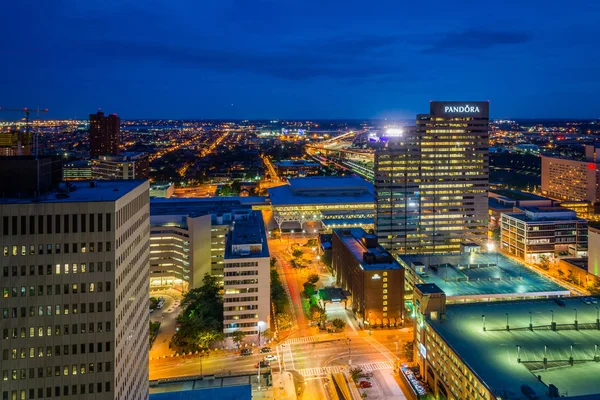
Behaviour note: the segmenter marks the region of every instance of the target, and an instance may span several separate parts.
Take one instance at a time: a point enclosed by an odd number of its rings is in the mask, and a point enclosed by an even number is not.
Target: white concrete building
[[[2,375],[0,390],[3,399],[55,398],[148,399],[148,341],[149,187],[147,182],[131,180],[126,181],[78,182],[67,192],[50,192],[34,200],[30,198],[0,198],[0,261],[2,298],[0,304],[2,315],[0,322],[0,368]]]
[[[237,329],[245,332],[249,340],[256,340],[257,345],[259,331],[263,332],[270,327],[270,258],[263,219],[260,211],[245,211],[234,213],[232,227],[229,232],[226,241],[224,273],[224,332],[226,337],[230,337]]]

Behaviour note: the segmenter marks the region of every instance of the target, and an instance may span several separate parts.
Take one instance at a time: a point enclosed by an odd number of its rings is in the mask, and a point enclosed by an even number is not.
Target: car
[[[582,297],[581,300],[583,302],[586,304],[592,304],[590,300],[586,297]]]
[[[245,349],[242,349],[240,354],[243,356],[247,356],[252,355],[252,350],[248,348],[243,348]]]
[[[372,387],[372,383],[368,381],[361,381],[359,385],[361,389],[370,388]]]
[[[261,361],[260,363],[256,363],[254,367],[258,369],[260,364],[260,368],[267,368],[271,365],[269,363],[265,361]]]
[[[270,354],[268,355],[264,358],[267,361],[277,361],[277,356],[275,355]]]
[[[590,301],[594,304],[598,304],[598,302],[596,298],[592,297],[588,297],[589,301]]]
[[[263,353],[268,353],[272,351],[273,350],[269,347],[265,347],[261,348],[260,352]]]
[[[565,307],[566,305],[563,300],[558,299],[554,299],[555,303],[559,306],[561,307]]]

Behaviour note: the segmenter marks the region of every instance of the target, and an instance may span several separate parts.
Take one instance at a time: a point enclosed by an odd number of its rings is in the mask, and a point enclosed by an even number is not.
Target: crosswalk
[[[342,372],[345,366],[328,366],[330,367],[312,368],[306,368],[297,371],[304,377],[317,376],[322,376],[340,372]],[[360,367],[364,372],[369,372],[388,369],[393,369],[393,366],[391,362],[375,362],[371,363],[355,365],[356,367]]]
[[[284,344],[288,344],[291,345],[298,344],[309,343],[317,341],[317,337],[315,336],[306,336],[304,337],[287,339]]]

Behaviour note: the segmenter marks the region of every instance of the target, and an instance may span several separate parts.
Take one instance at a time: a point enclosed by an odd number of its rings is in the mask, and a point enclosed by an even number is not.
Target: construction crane
[[[25,114],[26,128],[26,133],[30,133],[30,113],[35,111],[38,115],[38,119],[40,113],[47,113],[49,109],[40,109],[38,105],[38,109],[34,109],[24,108],[20,109],[16,108],[4,108],[0,107],[0,111],[9,112],[17,112]],[[34,153],[37,160],[38,154],[38,135],[34,133],[33,137],[33,141]]]

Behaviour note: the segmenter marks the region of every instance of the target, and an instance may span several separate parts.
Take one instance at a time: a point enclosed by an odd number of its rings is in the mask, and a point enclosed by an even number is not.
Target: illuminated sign
[[[378,274],[374,274],[372,277],[372,279],[381,279],[381,276]]]
[[[471,113],[480,112],[479,106],[463,105],[465,106],[445,106],[444,108],[444,112],[461,113]]]
[[[425,359],[426,357],[426,349],[424,345],[422,344],[424,343],[419,343],[419,348],[420,352]]]

